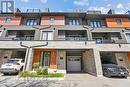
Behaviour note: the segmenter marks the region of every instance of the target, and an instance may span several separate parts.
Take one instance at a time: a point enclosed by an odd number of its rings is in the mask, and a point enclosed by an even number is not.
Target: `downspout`
[[[89,27],[84,26],[82,27],[86,29],[88,33],[87,32],[88,36],[88,40],[92,40],[92,38],[91,31]]]

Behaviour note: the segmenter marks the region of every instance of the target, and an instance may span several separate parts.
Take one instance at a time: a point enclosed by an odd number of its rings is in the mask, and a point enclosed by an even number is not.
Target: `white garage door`
[[[67,71],[81,71],[81,57],[79,56],[68,56],[67,59]]]

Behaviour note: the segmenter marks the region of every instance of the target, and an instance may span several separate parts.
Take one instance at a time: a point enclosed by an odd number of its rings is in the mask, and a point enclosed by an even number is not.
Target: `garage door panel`
[[[81,57],[67,57],[67,71],[81,71]]]

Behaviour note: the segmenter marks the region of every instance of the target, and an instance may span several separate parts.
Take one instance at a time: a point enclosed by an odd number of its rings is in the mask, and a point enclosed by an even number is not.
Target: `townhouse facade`
[[[130,14],[104,14],[96,13],[76,12],[15,12],[15,14],[1,13],[0,16],[0,65],[5,61],[10,58],[20,58],[24,59],[25,67],[24,65],[24,70],[33,70],[33,64],[38,63],[40,67],[44,68],[48,68],[50,72],[60,72],[64,73],[75,72],[85,72],[97,76],[103,76],[102,68],[102,64],[107,63],[112,63],[120,65],[126,67],[130,72],[130,18]]]

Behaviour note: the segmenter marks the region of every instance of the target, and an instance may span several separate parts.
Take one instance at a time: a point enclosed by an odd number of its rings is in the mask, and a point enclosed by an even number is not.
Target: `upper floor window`
[[[130,18],[127,19],[130,21]]]
[[[0,31],[0,37],[2,35],[2,31]]]
[[[34,26],[38,25],[38,20],[36,19],[29,19],[26,21],[26,25],[29,26]]]
[[[80,20],[78,19],[70,19],[69,21],[69,25],[80,25]]]
[[[53,32],[42,32],[41,39],[42,40],[53,40]]]
[[[12,18],[5,18],[5,22],[11,22],[12,20]]]
[[[127,39],[129,43],[130,41],[130,34],[127,34]]]
[[[55,21],[55,18],[54,17],[50,17],[50,21],[53,22]]]
[[[116,19],[116,23],[118,24],[122,24],[122,20],[120,19]]]
[[[89,25],[94,28],[98,28],[102,27],[101,21],[90,21]]]

